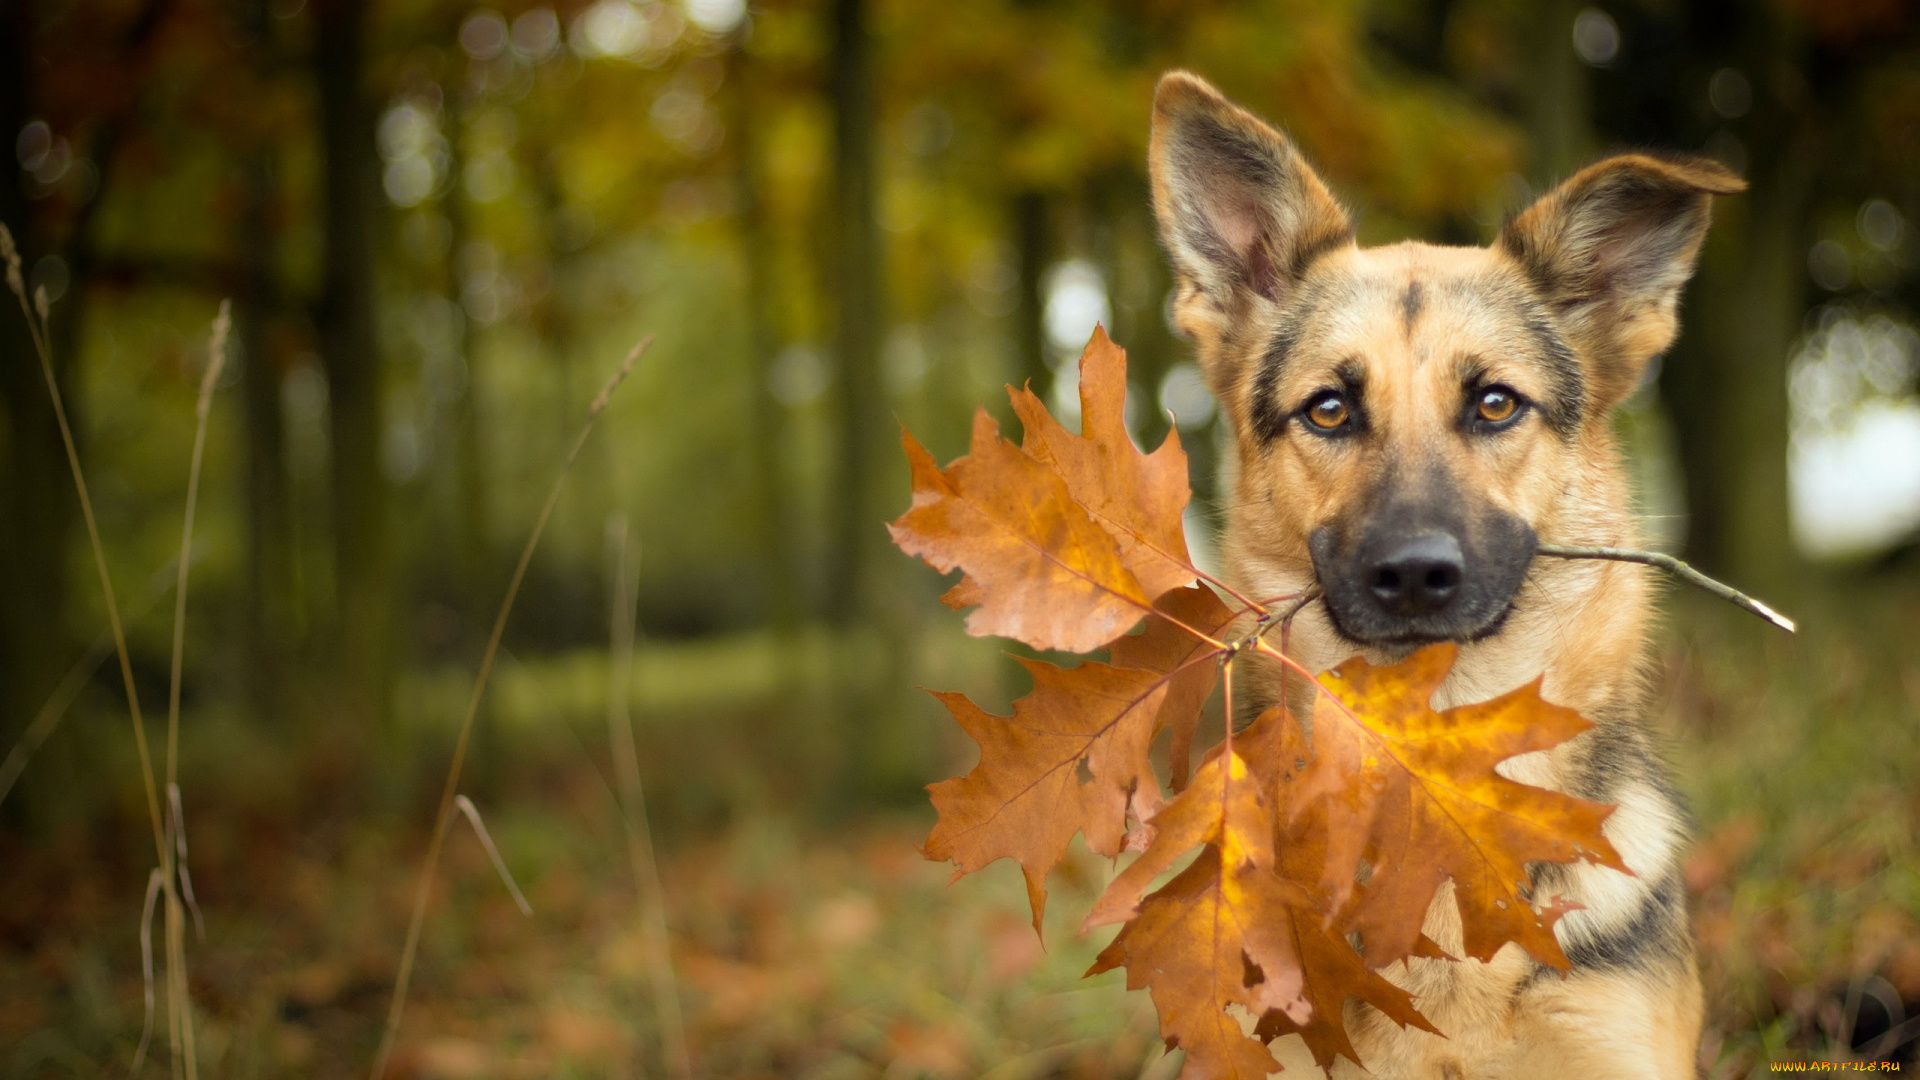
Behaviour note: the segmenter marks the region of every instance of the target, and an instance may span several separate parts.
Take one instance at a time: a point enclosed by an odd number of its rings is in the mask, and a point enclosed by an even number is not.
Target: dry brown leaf
[[[966,620],[969,634],[1007,636],[1038,649],[1086,652],[1103,647],[1134,625],[1152,606],[1133,573],[1122,564],[1115,541],[1076,503],[1057,473],[1002,438],[990,416],[982,409],[975,416],[970,453],[943,470],[910,434],[903,437],[913,484],[913,506],[889,527],[897,546],[945,572],[959,567],[974,584],[980,605]]]
[[[1021,863],[1037,930],[1046,904],[1045,878],[1077,832],[1084,833],[1089,847],[1102,855],[1115,856],[1121,849],[1129,797],[1138,786],[1158,787],[1147,756],[1158,708],[1168,682],[1164,675],[1089,662],[1070,670],[1035,660],[1021,660],[1035,679],[1033,692],[1015,702],[1012,717],[990,715],[959,694],[935,693],[981,748],[981,762],[969,773],[929,787],[940,818],[923,848],[929,858],[954,862],[960,873],[972,872],[1002,857]]]
[[[1082,435],[1075,435],[1054,419],[1031,389],[1010,390],[1012,404],[1024,427],[1023,450],[1052,469],[1064,480],[1072,497],[1117,540],[1122,562],[1133,572],[1150,598],[1195,581],[1184,539],[1183,514],[1190,497],[1188,462],[1175,429],[1152,455],[1139,452],[1124,424],[1127,386],[1125,353],[1098,327],[1079,362]]]
[[[1310,761],[1294,783],[1293,812],[1318,823],[1328,839],[1321,884],[1342,929],[1360,932],[1368,965],[1379,967],[1414,953],[1433,894],[1450,877],[1460,910],[1466,956],[1485,961],[1509,941],[1518,943],[1541,962],[1563,969],[1570,966],[1551,929],[1569,907],[1555,898],[1534,906],[1525,863],[1585,860],[1629,872],[1600,828],[1613,807],[1513,781],[1494,771],[1501,760],[1551,748],[1592,727],[1572,711],[1543,701],[1536,682],[1491,701],[1435,712],[1428,703],[1453,665],[1458,647],[1442,643],[1422,649],[1398,665],[1377,668],[1356,657],[1320,678],[1346,711],[1322,701],[1314,711]],[[1361,862],[1373,868],[1366,890],[1359,890]]]

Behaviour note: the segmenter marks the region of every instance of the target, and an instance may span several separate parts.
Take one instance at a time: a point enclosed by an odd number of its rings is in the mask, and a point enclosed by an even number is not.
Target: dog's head
[[[1710,196],[1741,191],[1743,182],[1713,163],[1619,155],[1579,172],[1506,225],[1492,248],[1445,248],[1414,242],[1362,250],[1340,205],[1282,135],[1190,74],[1163,77],[1156,95],[1150,160],[1159,225],[1178,278],[1174,319],[1195,340],[1208,381],[1233,425],[1239,470],[1234,542],[1246,558],[1311,564],[1337,631],[1357,644],[1387,646],[1484,637],[1500,629],[1536,551],[1538,529],[1563,509],[1560,494],[1606,436],[1609,415],[1675,335],[1678,293],[1691,271],[1708,223]]]

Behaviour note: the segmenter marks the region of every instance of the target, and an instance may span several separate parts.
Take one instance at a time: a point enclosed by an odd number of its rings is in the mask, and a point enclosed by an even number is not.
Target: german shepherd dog
[[[1534,890],[1583,904],[1555,927],[1573,970],[1564,976],[1510,944],[1489,962],[1411,959],[1382,973],[1409,991],[1446,1038],[1400,1027],[1353,1001],[1345,1019],[1365,1065],[1377,1078],[1693,1078],[1703,1004],[1679,868],[1687,821],[1642,719],[1650,585],[1638,564],[1535,558],[1538,543],[1637,547],[1626,476],[1610,430],[1610,414],[1675,337],[1677,301],[1708,227],[1711,197],[1742,191],[1743,182],[1714,163],[1616,155],[1577,173],[1509,222],[1489,249],[1411,243],[1360,249],[1347,214],[1283,135],[1187,72],[1162,78],[1155,97],[1150,162],[1157,220],[1177,278],[1173,318],[1190,339],[1233,433],[1224,552],[1235,585],[1256,597],[1295,593],[1317,583],[1325,595],[1296,621],[1291,649],[1313,671],[1358,655],[1390,663],[1424,642],[1458,641],[1459,661],[1433,703],[1438,709],[1493,698],[1544,674],[1544,697],[1582,713],[1596,728],[1551,751],[1513,759],[1501,771],[1518,780],[1618,806],[1603,829],[1634,875],[1586,864],[1534,864]],[[1425,933],[1455,956],[1463,947],[1449,883],[1428,912]],[[1254,698],[1311,703],[1271,670],[1250,677]],[[1342,1059],[1334,1076],[1362,1075]]]

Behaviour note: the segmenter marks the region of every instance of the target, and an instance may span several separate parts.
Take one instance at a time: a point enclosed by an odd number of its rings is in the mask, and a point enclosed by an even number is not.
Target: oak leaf
[[[1493,700],[1435,712],[1429,702],[1453,666],[1458,646],[1440,643],[1420,650],[1396,666],[1377,668],[1356,657],[1319,678],[1341,707],[1318,704],[1313,713],[1310,755],[1288,803],[1325,834],[1327,845],[1321,884],[1343,931],[1359,931],[1367,964],[1376,968],[1416,952],[1428,908],[1445,880],[1453,881],[1466,955],[1485,962],[1507,943],[1516,942],[1540,962],[1564,969],[1570,965],[1553,934],[1553,923],[1571,907],[1556,898],[1536,908],[1525,864],[1530,861],[1567,862],[1583,860],[1631,873],[1600,829],[1613,807],[1511,780],[1495,770],[1502,760],[1556,746],[1592,727],[1574,711],[1543,701],[1537,681]],[[1372,871],[1364,890],[1358,882],[1363,861]]]
[[[1305,892],[1274,875],[1271,814],[1240,757],[1228,753],[1204,764],[1191,786],[1156,816],[1154,843],[1110,884],[1086,921],[1089,927],[1118,922],[1127,924],[1097,959],[1089,975],[1125,965],[1130,989],[1149,989],[1159,1012],[1163,1038],[1187,1052],[1182,1076],[1189,1079],[1263,1077],[1280,1067],[1259,1040],[1244,1033],[1232,1005],[1256,1018],[1272,1010],[1305,1021],[1311,1008],[1302,996],[1303,967],[1288,933],[1293,908],[1307,908],[1309,921],[1318,922]],[[1142,901],[1141,894],[1184,853],[1198,847],[1202,854],[1168,884]]]
[[[969,634],[1007,636],[1038,649],[1086,652],[1105,646],[1135,624],[1152,607],[1137,578],[1122,562],[1115,540],[1073,498],[1058,473],[1000,437],[994,421],[981,409],[974,419],[970,452],[943,470],[910,434],[903,436],[913,486],[913,505],[889,527],[896,545],[943,571],[961,568],[966,576],[951,595],[979,599],[980,605],[966,620]]]
[[[1337,1055],[1365,1067],[1344,1026],[1344,1006],[1349,997],[1362,1001],[1402,1026],[1412,1026],[1436,1034],[1443,1034],[1415,1008],[1413,996],[1372,970],[1345,939],[1327,930],[1313,911],[1285,911],[1283,930],[1287,944],[1309,976],[1302,987],[1307,1008],[1299,1010],[1270,1010],[1262,1014],[1254,1033],[1264,1041],[1299,1032],[1320,1068],[1331,1070]]]
[[[1142,786],[1159,792],[1148,754],[1160,702],[1169,682],[1166,675],[1090,662],[1069,670],[1036,660],[1021,659],[1034,679],[1034,691],[1015,702],[1011,717],[990,715],[960,694],[935,693],[981,749],[979,765],[965,775],[930,785],[931,798],[940,816],[923,849],[928,858],[954,862],[959,873],[973,872],[1000,858],[1014,858],[1023,868],[1036,931],[1045,912],[1045,877],[1064,854],[1075,832],[1083,833],[1091,850],[1112,857],[1121,851],[1130,796]]]
[[[1183,514],[1190,497],[1188,462],[1176,430],[1170,430],[1163,444],[1151,454],[1142,453],[1133,443],[1124,419],[1127,393],[1126,354],[1097,326],[1079,364],[1082,434],[1074,435],[1054,418],[1031,389],[1010,390],[1011,403],[1024,428],[1022,448],[1035,459],[1050,466],[1064,481],[1072,497],[1116,539],[1123,563],[1134,573],[1149,598],[1195,581],[1184,537]]]

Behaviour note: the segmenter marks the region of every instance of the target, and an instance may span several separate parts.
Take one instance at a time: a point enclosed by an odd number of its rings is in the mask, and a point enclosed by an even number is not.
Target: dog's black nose
[[[1446,608],[1458,593],[1463,575],[1463,554],[1458,540],[1447,532],[1427,531],[1388,545],[1367,570],[1368,588],[1384,609],[1393,614],[1407,616],[1435,614]]]

